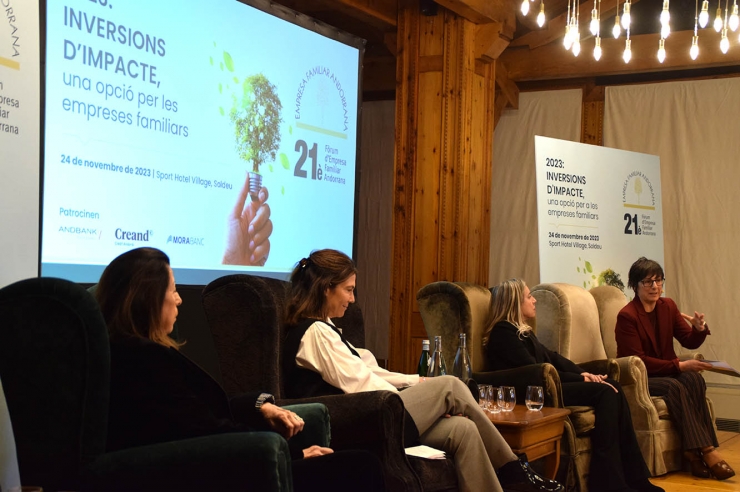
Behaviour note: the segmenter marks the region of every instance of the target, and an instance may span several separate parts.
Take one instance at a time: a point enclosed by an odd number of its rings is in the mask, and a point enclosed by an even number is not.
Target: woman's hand
[[[708,363],[698,359],[689,359],[687,360],[679,361],[679,369],[683,372],[698,372],[710,369],[712,368],[712,365]]]
[[[289,439],[304,429],[304,422],[302,418],[296,414],[286,409],[284,409],[270,403],[264,403],[260,409],[263,416],[271,428],[283,436],[284,438]]]
[[[585,382],[593,382],[598,383],[605,384],[612,388],[616,392],[618,393],[618,391],[613,385],[606,381],[607,375],[597,375],[586,372],[580,374],[583,376]]]
[[[314,445],[310,447],[303,450],[303,455],[304,459],[321,456],[334,453],[331,448],[321,447],[317,445]]]
[[[705,331],[706,323],[704,319],[705,315],[696,311],[695,312],[693,317],[689,315],[682,313],[681,314],[682,317],[693,326],[696,330],[701,331]]]

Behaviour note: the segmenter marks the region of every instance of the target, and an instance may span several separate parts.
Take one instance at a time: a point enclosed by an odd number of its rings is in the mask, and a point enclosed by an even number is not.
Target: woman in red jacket
[[[693,316],[681,313],[673,300],[661,296],[665,279],[663,269],[657,262],[641,257],[631,266],[628,277],[628,284],[635,292],[635,298],[620,311],[615,329],[618,357],[637,356],[643,360],[648,372],[648,386],[651,396],[663,397],[670,413],[681,434],[685,457],[690,462],[692,475],[703,478],[713,477],[722,480],[735,476],[735,472],[723,459],[716,449],[718,442],[706,402],[706,384],[699,372],[711,368],[708,363],[694,359],[679,361],[673,348],[674,337],[685,348],[694,349],[699,347],[710,333],[703,313],[695,312]]]

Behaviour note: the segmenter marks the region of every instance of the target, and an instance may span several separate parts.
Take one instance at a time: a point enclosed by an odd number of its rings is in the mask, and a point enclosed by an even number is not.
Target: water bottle
[[[442,354],[441,347],[441,336],[435,336],[434,338],[435,346],[434,351],[430,359],[427,376],[432,377],[446,375],[447,373],[446,365]]]
[[[418,369],[417,372],[420,377],[426,377],[428,373],[430,354],[429,350],[430,344],[429,340],[422,340],[422,350],[418,365]]]
[[[459,343],[453,365],[453,375],[457,377],[466,383],[472,377],[472,370],[470,356],[466,344],[466,333],[459,333]]]

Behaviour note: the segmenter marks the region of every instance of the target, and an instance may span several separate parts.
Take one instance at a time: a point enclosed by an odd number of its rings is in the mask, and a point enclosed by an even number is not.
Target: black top
[[[550,363],[555,367],[559,374],[561,382],[583,382],[584,378],[580,374],[586,371],[568,359],[555,352],[548,349],[540,342],[532,331],[526,332],[520,336],[516,327],[509,322],[501,321],[494,326],[490,333],[487,349],[487,356],[489,365],[492,370],[509,369],[537,363]]]
[[[286,339],[283,344],[283,379],[287,398],[301,398],[339,394],[345,394],[342,390],[331,385],[323,380],[320,373],[299,367],[296,362],[296,357],[303,337],[310,326],[320,320],[309,318],[304,318],[298,324],[288,328]],[[342,340],[353,355],[359,357],[359,354],[355,351],[337,328],[327,323],[332,329],[338,333]]]
[[[267,425],[255,404],[260,392],[238,396],[229,401],[221,386],[209,375],[176,349],[166,347],[144,338],[127,336],[113,336],[110,341],[111,355],[111,370],[110,401],[107,449],[111,451],[124,448],[227,432],[235,432],[255,430],[268,430]],[[232,409],[237,418],[232,417]]]

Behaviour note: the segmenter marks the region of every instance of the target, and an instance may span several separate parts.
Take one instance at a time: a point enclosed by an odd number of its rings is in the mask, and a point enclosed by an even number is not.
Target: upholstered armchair
[[[682,449],[680,436],[672,421],[663,397],[650,397],[647,382],[647,373],[644,363],[637,356],[617,359],[620,369],[620,382],[630,407],[633,424],[644,459],[653,475],[660,475],[682,469]],[[598,307],[600,328],[607,356],[616,357],[617,350],[615,336],[615,329],[618,313],[628,302],[623,292],[615,287],[604,285],[589,290]],[[714,417],[712,401],[707,398],[710,414]],[[700,353],[690,355],[693,357],[702,358]]]
[[[562,393],[558,373],[551,364],[536,364],[509,370],[492,371],[488,366],[482,341],[490,308],[491,290],[471,283],[440,281],[428,284],[420,289],[417,294],[420,312],[428,337],[442,336],[442,350],[448,369],[452,367],[460,333],[465,333],[473,371],[473,378],[476,382],[497,385],[511,385],[516,387],[517,402],[523,405],[527,385],[543,386],[546,406],[562,407]],[[565,482],[565,470],[569,470],[571,465],[565,450],[561,448],[561,470],[558,474],[558,480]]]
[[[388,391],[377,391],[294,400],[283,400],[282,359],[281,347],[285,332],[283,317],[289,283],[280,280],[240,274],[222,277],[209,284],[203,291],[202,300],[207,320],[212,333],[227,393],[233,394],[258,387],[275,394],[279,404],[302,402],[322,402],[330,409],[332,440],[331,447],[335,449],[366,449],[377,455],[381,462],[388,491],[431,491],[458,490],[453,460],[426,460],[406,457],[403,443],[411,437],[405,436],[403,403],[397,393]],[[360,308],[357,304],[351,304],[344,317],[333,320],[352,344],[358,347],[364,347],[364,325]]]
[[[18,466],[23,484],[41,486],[45,490],[115,490],[128,491],[195,490],[293,490],[288,444],[280,435],[270,432],[232,433],[167,442],[110,452],[105,452],[109,395],[110,356],[107,329],[95,299],[81,286],[65,280],[50,278],[33,278],[0,288],[0,374],[17,447]]]

